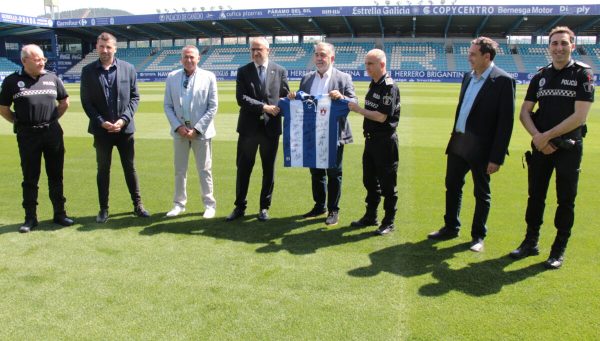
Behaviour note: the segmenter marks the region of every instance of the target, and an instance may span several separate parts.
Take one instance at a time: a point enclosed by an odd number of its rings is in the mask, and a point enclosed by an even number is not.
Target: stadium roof
[[[0,14],[0,36],[28,34],[53,29],[60,37],[70,37],[92,40],[104,31],[112,32],[119,40],[156,40],[161,39],[254,36],[324,35],[330,37],[473,37],[483,35],[494,37],[544,35],[553,27],[559,25],[569,26],[578,35],[598,36],[600,29],[600,5],[531,5],[509,6],[460,5],[416,6],[368,6],[239,10],[230,10],[195,12],[57,20]]]

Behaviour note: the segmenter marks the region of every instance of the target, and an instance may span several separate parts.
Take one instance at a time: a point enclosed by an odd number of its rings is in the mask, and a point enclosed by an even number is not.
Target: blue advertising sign
[[[257,19],[291,17],[328,17],[351,16],[413,16],[417,15],[436,16],[469,16],[478,15],[513,16],[517,15],[538,16],[560,16],[564,15],[579,16],[591,16],[600,15],[600,5],[523,5],[513,6],[491,5],[436,5],[430,6],[414,5],[409,6],[355,6],[333,7],[299,8],[285,8],[230,10],[172,13],[129,16],[122,16],[56,20],[53,27],[77,27],[100,26],[173,22],[245,19]]]
[[[44,27],[53,27],[53,23],[51,19],[34,17],[4,13],[0,13],[0,22],[5,23],[26,25]]]

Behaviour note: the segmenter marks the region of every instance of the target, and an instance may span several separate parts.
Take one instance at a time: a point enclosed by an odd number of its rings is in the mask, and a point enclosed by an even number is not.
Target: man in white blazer
[[[212,148],[211,139],[215,136],[214,117],[217,113],[218,103],[216,78],[213,73],[202,69],[197,66],[199,59],[199,51],[196,46],[188,45],[183,48],[181,62],[183,69],[179,69],[172,72],[167,76],[164,100],[164,110],[171,127],[171,133],[173,137],[174,151],[175,185],[174,206],[165,216],[174,217],[185,211],[187,200],[186,185],[189,154],[190,149],[193,151],[202,191],[202,198],[205,209],[203,217],[207,219],[213,218],[216,213],[216,201],[213,194],[212,165]]]

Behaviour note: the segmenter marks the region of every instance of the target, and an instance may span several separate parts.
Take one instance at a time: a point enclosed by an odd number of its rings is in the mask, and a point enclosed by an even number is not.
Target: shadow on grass
[[[48,232],[61,230],[70,227],[64,227],[61,225],[54,223],[52,219],[40,221],[39,220],[38,225],[31,231],[34,233],[37,231],[44,231]],[[6,225],[0,226],[0,235],[8,233],[19,233],[19,229],[23,223],[18,223],[20,224],[16,224]]]
[[[494,294],[500,292],[503,286],[516,283],[538,274],[545,270],[541,264],[533,264],[524,268],[510,271],[504,269],[515,261],[507,256],[469,264],[465,267],[460,269],[451,269],[447,260],[452,259],[457,252],[467,252],[469,243],[463,243],[444,248],[437,248],[434,241],[424,240],[416,243],[406,243],[386,248],[369,254],[372,265],[351,270],[348,274],[358,277],[367,277],[374,276],[382,272],[386,272],[405,277],[412,277],[429,273],[439,282],[426,284],[419,289],[419,294],[423,296],[440,296],[452,291],[458,291],[471,296],[482,296]]]
[[[286,250],[293,254],[305,254],[314,253],[317,249],[361,240],[373,235],[369,232],[356,235],[345,236],[344,234],[355,229],[333,229],[325,227],[298,233],[289,234],[295,230],[314,224],[322,224],[322,220],[305,219],[300,215],[295,216],[270,219],[266,222],[260,222],[253,216],[247,216],[231,222],[226,222],[222,219],[183,221],[172,220],[146,227],[140,234],[149,236],[162,233],[188,234],[205,236],[220,239],[242,242],[250,244],[266,244],[255,251],[261,253],[275,252]],[[276,243],[281,240],[280,244]]]
[[[419,294],[423,296],[440,296],[446,294],[451,291],[458,291],[471,296],[484,296],[499,293],[505,285],[510,285],[524,280],[545,271],[543,264],[539,263],[532,264],[526,267],[509,271],[504,269],[515,261],[508,256],[504,256],[496,259],[491,259],[476,263],[472,263],[465,267],[460,269],[451,269],[448,263],[444,262],[432,272],[432,276],[439,282],[424,285],[419,290]]]
[[[369,277],[374,276],[382,272],[386,272],[405,277],[411,277],[433,272],[436,267],[446,260],[454,257],[457,252],[461,252],[467,250],[468,243],[459,244],[446,248],[438,249],[433,241],[426,239],[415,243],[409,242],[397,245],[373,252],[369,255],[372,265],[355,269],[348,272],[350,275],[358,277]]]
[[[160,214],[154,214],[147,218],[141,218],[136,216],[131,212],[120,212],[122,213],[110,214],[107,223],[96,223],[96,216],[78,217],[74,218],[76,224],[80,224],[81,226],[77,228],[78,231],[85,232],[93,231],[102,229],[115,230],[134,227],[147,226],[159,220],[161,216]]]
[[[298,255],[314,253],[319,249],[348,243],[357,242],[374,236],[373,232],[371,231],[347,235],[347,233],[364,227],[357,227],[337,228],[333,229],[328,227],[322,227],[320,228],[300,233],[285,235],[281,240],[281,244],[276,244],[273,240],[267,245],[258,249],[257,252],[262,253],[277,252],[285,250],[292,254],[298,254]]]

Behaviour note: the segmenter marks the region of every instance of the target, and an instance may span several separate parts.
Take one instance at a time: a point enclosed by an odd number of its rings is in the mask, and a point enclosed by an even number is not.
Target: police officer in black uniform
[[[521,122],[532,137],[532,151],[526,153],[528,169],[529,196],[525,219],[527,224],[525,239],[518,248],[510,253],[511,257],[518,259],[539,253],[538,245],[539,231],[542,224],[546,196],[552,172],[556,170],[556,187],[558,206],[555,214],[554,223],[557,233],[545,266],[550,269],[557,269],[562,265],[564,254],[574,221],[574,207],[582,156],[582,139],[585,134],[585,122],[594,98],[594,84],[592,71],[589,66],[571,58],[571,53],[575,48],[575,34],[567,27],[555,27],[549,34],[549,51],[552,58],[552,63],[541,69],[531,80],[520,114]],[[536,101],[539,109],[533,114]]]
[[[349,103],[349,109],[364,116],[363,131],[365,138],[365,147],[363,155],[363,183],[367,191],[366,201],[366,213],[357,221],[350,224],[358,227],[378,225],[377,216],[377,208],[383,195],[385,216],[375,234],[384,235],[394,231],[394,222],[398,197],[396,188],[398,160],[398,140],[396,132],[400,114],[400,94],[399,89],[386,71],[386,55],[382,50],[374,49],[367,53],[365,60],[365,68],[372,80],[365,98],[365,105],[364,109],[354,102]]]
[[[31,44],[23,46],[21,53],[22,69],[6,77],[0,91],[0,113],[5,119],[14,124],[14,129],[16,133],[23,175],[23,206],[25,210],[25,221],[18,231],[25,233],[37,226],[37,211],[38,183],[41,165],[41,156],[44,156],[49,189],[49,194],[54,210],[54,222],[63,226],[71,226],[74,221],[65,214],[65,198],[63,194],[63,178],[64,150],[63,131],[57,120],[65,113],[69,105],[68,96],[61,80],[53,73],[44,70],[46,59],[39,46]],[[11,111],[12,104],[15,112]]]

